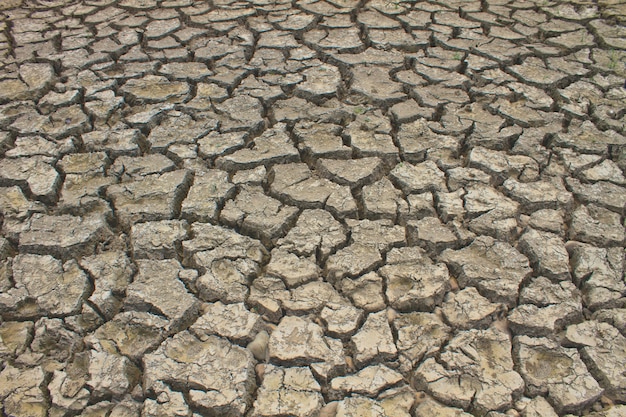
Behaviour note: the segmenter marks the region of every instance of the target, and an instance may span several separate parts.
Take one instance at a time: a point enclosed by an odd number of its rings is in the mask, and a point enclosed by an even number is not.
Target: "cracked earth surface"
[[[443,1],[369,0],[3,0],[0,4],[0,198],[0,415],[14,417],[245,416],[249,417],[626,416],[626,309],[624,208],[626,203],[626,3],[622,0],[449,0]]]

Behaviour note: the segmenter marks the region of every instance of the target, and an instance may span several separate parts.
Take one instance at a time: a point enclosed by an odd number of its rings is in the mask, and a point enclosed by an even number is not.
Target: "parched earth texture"
[[[622,0],[426,0],[1,0],[0,25],[0,415],[8,417],[192,417],[209,416],[288,417],[626,416],[626,306],[624,214],[626,202],[626,3]]]

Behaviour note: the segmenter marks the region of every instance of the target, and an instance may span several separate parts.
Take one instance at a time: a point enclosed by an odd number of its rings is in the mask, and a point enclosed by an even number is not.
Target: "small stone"
[[[258,361],[263,362],[269,361],[269,353],[268,349],[269,339],[269,334],[264,330],[259,332],[251,342],[246,346]]]
[[[387,318],[385,310],[377,313],[370,313],[362,327],[351,339],[355,349],[354,359],[357,367],[362,368],[373,360],[382,361],[386,361],[395,359],[398,353]]]

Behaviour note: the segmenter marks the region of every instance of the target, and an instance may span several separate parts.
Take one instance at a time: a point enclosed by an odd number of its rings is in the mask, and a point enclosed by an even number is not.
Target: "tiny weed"
[[[609,69],[614,70],[617,68],[617,64],[619,59],[618,53],[616,50],[612,49],[609,52],[609,63],[608,65]]]
[[[355,107],[353,110],[354,114],[359,115],[364,114],[366,110],[365,109],[365,108],[358,106],[360,107]]]

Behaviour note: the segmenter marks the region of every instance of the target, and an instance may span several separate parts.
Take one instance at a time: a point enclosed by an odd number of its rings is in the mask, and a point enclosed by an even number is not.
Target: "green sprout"
[[[612,70],[614,70],[617,68],[617,64],[619,59],[618,53],[616,50],[612,49],[609,52],[609,61],[608,68]]]

